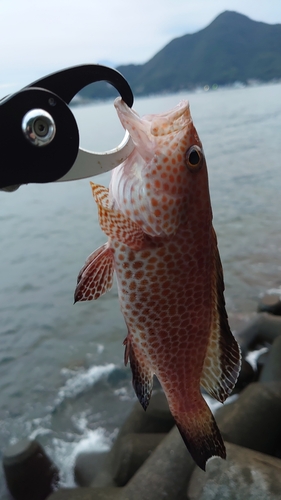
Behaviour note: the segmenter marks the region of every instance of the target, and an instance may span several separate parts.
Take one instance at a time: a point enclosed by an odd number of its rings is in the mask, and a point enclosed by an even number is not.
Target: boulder
[[[161,390],[153,393],[148,407],[145,412],[137,400],[129,416],[121,428],[116,441],[128,433],[165,433],[169,432],[175,423],[170,411],[166,397],[163,391]]]
[[[264,366],[269,355],[269,350],[267,350],[267,351],[261,350],[261,352],[258,356],[256,360],[257,368],[257,379],[259,379],[261,373]]]
[[[91,485],[92,482],[96,476],[103,466],[104,461],[106,456],[107,456],[107,452],[83,452],[76,457],[74,469],[74,474],[75,482],[80,486],[86,487]]]
[[[218,409],[215,416],[222,435],[226,441],[258,451],[272,455],[275,455],[279,447],[281,440],[281,382],[276,382],[262,383],[256,382],[251,384],[244,389],[237,400]]]
[[[272,315],[267,313],[261,313],[256,315],[254,319],[248,322],[243,329],[238,332],[236,337],[240,345],[241,349],[243,355],[246,356],[249,350],[252,350],[267,343],[272,343],[275,339],[277,337],[281,335],[281,317]]]
[[[3,454],[3,468],[8,489],[15,500],[45,500],[50,493],[54,490],[59,480],[59,471],[46,454],[42,446],[35,440],[23,439],[8,447]]]
[[[117,486],[125,486],[127,483],[159,444],[166,435],[167,434],[138,434],[128,434],[121,438],[113,465],[113,478]]]
[[[48,500],[182,500],[186,499],[186,490],[188,482],[195,467],[195,464],[187,450],[176,426],[160,443],[150,456],[138,470],[125,487],[116,488],[118,487],[62,489],[51,495]]]
[[[188,452],[176,426],[162,441],[129,482],[124,488],[124,500],[183,500],[186,496],[186,490],[188,482],[195,467],[195,463]]]
[[[248,385],[255,380],[256,376],[256,373],[251,364],[243,357],[242,358],[241,369],[239,375],[237,382],[236,381],[235,391],[240,391],[246,387]]]
[[[145,412],[138,401],[135,404],[131,412],[121,428],[114,444],[112,448],[105,459],[103,466],[91,483],[91,485],[95,487],[114,486],[115,484],[113,477],[116,473],[116,463],[119,459],[120,455],[119,448],[125,435],[138,433],[143,434],[153,434],[157,433],[161,434],[166,433],[174,426],[174,420],[170,412],[168,404],[165,395],[162,390],[153,394],[148,408]]]
[[[260,379],[261,382],[266,382],[277,381],[281,382],[281,335],[274,340],[274,341],[266,359],[263,367],[261,372]]]
[[[195,469],[188,485],[187,498],[191,500],[280,500],[281,496],[281,460],[252,450],[225,442],[226,446],[227,456],[226,461],[216,457],[208,461],[205,473],[199,468]]]
[[[64,488],[59,490],[48,497],[48,500],[124,500],[124,497],[122,496],[123,488],[96,488],[85,487],[81,488]]]
[[[259,312],[267,312],[274,315],[281,315],[281,304],[280,295],[278,294],[266,294],[259,300],[257,308],[258,313]]]

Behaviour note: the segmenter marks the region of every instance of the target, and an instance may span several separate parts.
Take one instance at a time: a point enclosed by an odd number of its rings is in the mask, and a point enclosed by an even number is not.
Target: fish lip
[[[114,102],[115,107],[122,125],[128,131],[135,146],[141,156],[147,161],[151,160],[153,156],[155,147],[155,138],[151,134],[150,130],[151,124],[145,117],[141,118],[136,111],[129,107],[122,99],[123,98],[118,97]]]
[[[167,118],[171,121],[176,121],[182,117],[187,112],[190,120],[191,120],[189,102],[186,100],[182,100],[172,109],[165,112],[154,115],[153,114],[147,115],[141,118],[135,110],[131,108],[124,102],[120,96],[115,99],[114,104],[120,118],[120,113],[128,115],[126,116],[131,116],[137,121],[141,122],[144,120],[148,121],[152,123],[156,120],[163,118],[163,119]]]
[[[136,111],[128,107],[121,97],[118,97],[114,103],[116,109],[120,120],[123,126],[129,133],[137,149],[141,155],[146,160],[152,159],[157,143],[157,138],[162,136],[168,136],[173,133],[177,133],[188,127],[192,120],[190,113],[189,104],[187,100],[182,100],[172,109],[161,114],[151,114],[140,117]]]
[[[117,112],[122,124],[124,125],[121,118],[120,119],[120,114],[129,115],[127,116],[133,115],[133,116],[136,120],[141,121],[141,119],[137,112],[132,108],[130,108],[120,96],[116,98],[114,102],[114,107],[116,108]]]
[[[153,136],[169,135],[170,133],[179,132],[186,127],[192,122],[190,111],[189,102],[186,100],[181,100],[175,107],[168,111],[158,115],[154,117],[154,115],[150,115],[149,118],[151,118],[151,129],[150,131]]]

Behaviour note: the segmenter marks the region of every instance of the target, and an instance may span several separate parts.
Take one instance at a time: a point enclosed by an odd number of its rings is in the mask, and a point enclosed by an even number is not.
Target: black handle
[[[79,150],[79,133],[76,121],[68,105],[74,96],[87,85],[99,81],[106,81],[116,88],[125,102],[131,107],[133,103],[133,95],[129,84],[119,72],[111,68],[99,65],[81,65],[54,73],[34,82],[18,92],[0,101],[0,189],[6,188],[10,186],[31,183],[40,183],[53,182],[65,175],[71,168],[74,163]],[[53,124],[53,133],[51,137],[45,134],[48,130],[48,123]]]
[[[128,106],[132,107],[134,99],[132,91],[128,83],[121,73],[114,69],[101,65],[82,65],[66,69],[49,75],[39,80],[32,83],[27,87],[38,87],[47,89],[60,96],[68,105],[73,98],[81,89],[90,84],[100,81],[105,81],[114,86]]]
[[[5,100],[0,107],[0,188],[5,188],[9,186],[31,183],[44,183],[54,181],[66,174],[75,161],[79,148],[79,133],[75,118],[68,106],[61,98],[48,90],[41,89],[27,88]],[[53,140],[46,145],[38,147],[26,137],[22,128],[25,117],[31,110],[39,110],[39,117],[41,110],[45,111],[54,119],[56,131]]]

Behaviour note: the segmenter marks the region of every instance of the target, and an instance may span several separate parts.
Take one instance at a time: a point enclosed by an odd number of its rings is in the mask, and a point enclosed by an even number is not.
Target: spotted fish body
[[[91,255],[80,272],[74,301],[96,299],[111,288],[114,270],[116,272],[121,309],[129,332],[125,340],[125,363],[130,362],[135,392],[144,409],[149,405],[154,373],[159,379],[180,432],[186,445],[197,464],[204,470],[208,459],[215,455],[225,458],[225,447],[217,425],[200,391],[200,385],[212,396],[223,403],[233,389],[240,369],[240,354],[238,345],[230,330],[225,309],[223,276],[216,238],[212,223],[212,212],[209,194],[207,169],[202,146],[191,118],[188,103],[184,101],[171,111],[160,115],[149,115],[141,118],[121,100],[117,98],[115,105],[122,124],[129,132],[136,147],[129,158],[113,171],[109,189],[92,183],[92,191],[98,206],[100,224],[109,241]]]

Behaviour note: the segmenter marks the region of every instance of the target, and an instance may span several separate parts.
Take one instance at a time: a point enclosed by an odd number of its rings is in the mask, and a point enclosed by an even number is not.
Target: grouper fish
[[[158,378],[165,393],[172,414],[182,437],[195,462],[204,470],[208,459],[213,456],[226,457],[224,443],[214,418],[201,393],[200,386],[220,402],[224,402],[234,388],[240,369],[240,349],[229,327],[225,306],[223,274],[212,217],[206,162],[203,148],[192,120],[188,102],[183,101],[166,113],[141,117],[118,97],[115,104],[120,121],[130,134],[135,146],[130,156],[113,171],[109,188],[91,183],[92,192],[98,207],[99,223],[109,240],[89,256],[78,277],[75,298],[75,302],[97,299],[112,288],[114,271],[116,274],[120,304],[127,328],[125,342],[125,363],[130,362],[134,390],[145,411],[151,396],[154,374]]]

